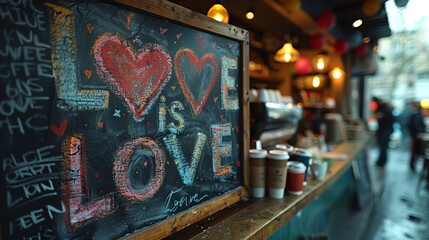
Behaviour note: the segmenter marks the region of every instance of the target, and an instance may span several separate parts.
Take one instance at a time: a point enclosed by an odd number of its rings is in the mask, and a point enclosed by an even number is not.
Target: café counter
[[[304,189],[303,194],[297,196],[286,193],[283,199],[273,199],[268,196],[260,199],[251,199],[236,204],[170,236],[171,239],[189,238],[194,239],[265,239],[270,237],[286,239],[291,238],[291,234],[298,234],[302,236],[303,232],[326,231],[331,227],[339,228],[339,224],[344,223],[348,215],[343,209],[349,208],[353,204],[362,210],[371,196],[371,183],[367,172],[365,174],[366,162],[366,155],[365,150],[372,138],[368,136],[358,140],[347,141],[337,145],[329,154],[333,160],[328,173],[322,181],[317,181],[311,177]]]

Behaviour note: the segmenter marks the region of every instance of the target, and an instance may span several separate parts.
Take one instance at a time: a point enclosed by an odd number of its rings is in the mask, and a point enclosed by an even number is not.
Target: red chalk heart
[[[66,128],[68,124],[68,120],[64,119],[66,120],[62,120],[59,126],[53,125],[55,124],[50,124],[50,128],[52,132],[56,134],[58,136],[63,136]]]
[[[144,44],[140,49],[133,50],[127,40],[120,35],[104,35],[99,38],[94,45],[93,50],[97,74],[107,82],[112,92],[124,100],[128,108],[134,114],[134,118],[137,122],[143,120],[142,116],[148,113],[151,107],[156,101],[160,94],[162,89],[170,79],[171,75],[171,61],[170,57],[160,45],[153,43]]]
[[[204,106],[217,79],[219,70],[216,60],[212,54],[206,54],[200,59],[197,58],[192,50],[188,49],[181,49],[176,55],[174,61],[176,74],[180,85],[187,99],[191,105],[195,115],[198,115]]]

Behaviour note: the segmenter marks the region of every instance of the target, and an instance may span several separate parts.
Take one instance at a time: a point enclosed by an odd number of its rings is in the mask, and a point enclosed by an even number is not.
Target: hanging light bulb
[[[325,63],[323,58],[318,58],[317,61],[316,68],[320,70],[323,70],[325,67]]]
[[[247,13],[246,12],[246,17],[249,21],[250,20],[254,19],[255,15],[254,14],[253,7],[250,7]]]
[[[352,23],[352,25],[355,29],[356,28],[360,27],[363,23],[363,20],[362,19],[358,19],[356,20]]]
[[[330,77],[333,79],[340,80],[338,79],[343,79],[344,75],[344,71],[340,68],[339,67],[335,67],[334,69],[329,72]]]
[[[319,76],[314,76],[312,80],[312,85],[314,88],[318,88],[320,85],[321,81]]]
[[[329,58],[327,54],[328,53],[322,52],[315,57],[314,62],[314,67],[317,71],[321,72],[328,68],[329,60]]]
[[[228,11],[226,9],[222,4],[222,1],[217,1],[217,3],[212,6],[209,10],[207,14],[207,16],[216,20],[220,22],[228,23],[229,19]]]
[[[300,56],[299,52],[294,48],[290,42],[288,42],[284,44],[282,48],[277,51],[274,57],[274,60],[278,62],[284,62],[288,63],[291,62],[295,62]]]

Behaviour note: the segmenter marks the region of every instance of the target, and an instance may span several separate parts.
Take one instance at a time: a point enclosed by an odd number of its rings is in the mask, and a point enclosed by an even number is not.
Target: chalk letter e
[[[213,171],[215,177],[226,177],[230,173],[232,169],[231,164],[232,166],[232,145],[231,141],[224,141],[223,138],[231,136],[231,124],[218,124],[220,125],[214,124],[216,125],[211,125],[212,139],[212,145],[211,143],[212,151]]]

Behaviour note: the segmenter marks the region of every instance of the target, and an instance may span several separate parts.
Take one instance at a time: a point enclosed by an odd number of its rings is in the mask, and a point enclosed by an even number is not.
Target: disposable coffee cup
[[[291,156],[291,161],[296,161],[300,162],[304,164],[306,168],[305,170],[304,181],[304,185],[306,185],[307,184],[308,172],[309,167],[312,154],[310,150],[299,148],[295,148]]]
[[[288,169],[286,185],[286,190],[290,193],[295,195],[299,195],[303,193],[305,172],[306,168],[304,164],[300,162],[294,161],[289,161],[287,165],[288,165]]]
[[[311,167],[313,175],[317,180],[322,181],[324,178],[328,170],[328,162],[322,161],[317,161],[319,162],[314,162]]]
[[[268,178],[269,194],[271,198],[278,199],[282,199],[284,196],[287,174],[287,162],[289,158],[288,152],[283,150],[270,150],[268,153]]]
[[[249,151],[249,155],[251,167],[251,181],[252,193],[253,197],[260,198],[261,198],[265,197],[266,175],[266,165],[267,151],[262,149],[250,149]]]
[[[275,147],[275,149],[282,150],[284,150],[288,152],[289,154],[290,156],[292,152],[293,152],[294,148],[292,145],[286,144],[276,144]]]

